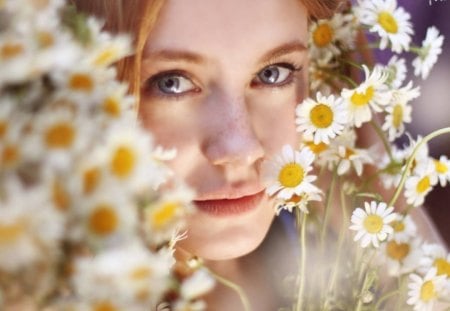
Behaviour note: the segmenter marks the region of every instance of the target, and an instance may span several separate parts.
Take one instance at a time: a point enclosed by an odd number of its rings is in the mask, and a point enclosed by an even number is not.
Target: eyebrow
[[[144,61],[150,60],[169,61],[175,62],[176,61],[183,61],[191,63],[198,64],[206,62],[206,58],[201,55],[197,53],[188,51],[180,50],[174,50],[164,49],[153,52],[145,53],[144,56]],[[294,41],[285,43],[272,49],[267,52],[260,58],[260,62],[267,62],[271,59],[287,54],[295,52],[302,52],[306,50],[306,45],[300,41]]]

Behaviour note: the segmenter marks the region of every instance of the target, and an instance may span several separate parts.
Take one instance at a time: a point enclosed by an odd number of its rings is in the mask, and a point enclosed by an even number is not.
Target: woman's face
[[[188,219],[188,238],[179,244],[184,249],[205,259],[218,260],[234,258],[248,253],[256,248],[264,238],[274,217],[273,206],[264,193],[264,188],[261,178],[261,163],[280,151],[284,144],[296,144],[297,138],[294,121],[296,104],[305,96],[306,74],[307,12],[298,0],[167,0],[155,26],[150,34],[144,52],[141,76],[142,80],[142,99],[139,112],[144,125],[154,134],[157,142],[167,148],[176,147],[178,155],[170,164],[178,177],[186,181],[197,193],[195,203],[198,207],[198,212]]]

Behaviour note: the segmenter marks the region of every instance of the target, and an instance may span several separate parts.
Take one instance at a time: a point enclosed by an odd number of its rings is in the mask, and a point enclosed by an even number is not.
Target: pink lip
[[[228,216],[240,214],[247,212],[254,209],[258,206],[262,199],[264,195],[264,190],[250,195],[248,195],[235,198],[216,199],[208,200],[195,200],[194,202],[198,209],[203,212],[210,214],[214,216]]]

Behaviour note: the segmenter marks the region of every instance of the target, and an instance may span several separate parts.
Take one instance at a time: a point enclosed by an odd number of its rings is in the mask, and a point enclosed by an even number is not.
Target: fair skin
[[[213,0],[201,0],[179,1],[172,0],[165,3],[155,28],[151,32],[144,51],[141,76],[143,82],[142,91],[142,100],[139,113],[145,127],[153,133],[158,143],[166,147],[175,147],[179,154],[170,164],[178,177],[186,181],[197,193],[196,203],[201,209],[193,216],[188,219],[188,238],[179,245],[188,252],[210,260],[228,260],[246,255],[257,247],[265,237],[274,217],[272,205],[264,193],[264,186],[261,177],[261,162],[279,152],[284,144],[295,145],[297,138],[294,121],[296,104],[303,99],[306,88],[306,70],[302,69],[306,65],[307,11],[297,0],[233,0],[229,1]]]

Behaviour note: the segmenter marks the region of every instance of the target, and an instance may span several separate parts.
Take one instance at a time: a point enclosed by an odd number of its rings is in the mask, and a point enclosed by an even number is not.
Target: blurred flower
[[[435,166],[435,170],[436,172],[441,186],[444,187],[447,185],[447,182],[450,182],[450,160],[445,155],[441,155],[439,159],[439,160],[434,159],[433,161]]]
[[[406,240],[399,242],[393,239],[388,241],[381,246],[381,251],[385,258],[389,275],[394,276],[399,276],[403,274],[409,273],[414,271],[419,265],[422,254],[420,246],[421,244],[421,240],[416,238],[411,238],[410,240]]]
[[[406,77],[407,70],[406,63],[404,58],[400,58],[396,55],[392,56],[387,65],[384,69],[388,74],[387,83],[389,86],[395,89],[400,87],[403,83]]]
[[[421,75],[422,79],[427,78],[432,68],[437,61],[438,57],[442,52],[442,49],[444,38],[439,32],[436,27],[432,26],[428,28],[425,39],[422,43],[422,46],[418,52],[418,56],[413,60],[412,64],[415,69],[414,74],[417,76]]]
[[[408,241],[417,236],[417,228],[410,215],[398,215],[396,219],[389,224],[394,230],[393,232],[392,239],[399,243]]]

